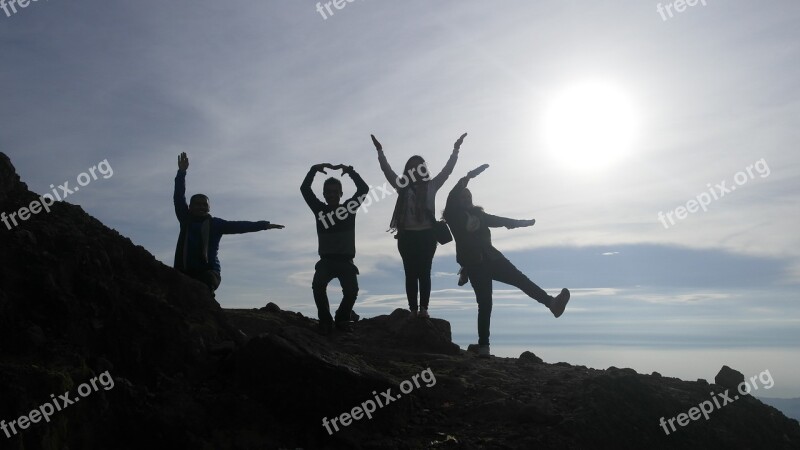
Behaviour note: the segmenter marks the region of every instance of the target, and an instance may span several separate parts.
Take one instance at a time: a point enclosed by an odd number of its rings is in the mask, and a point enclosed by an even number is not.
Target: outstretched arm
[[[374,135],[371,135],[371,138],[377,150],[380,167],[390,185],[397,190],[400,189],[397,182],[398,178],[397,174],[393,171],[383,151],[381,143],[376,139]]]
[[[450,157],[440,173],[435,177],[432,180],[437,190],[444,184],[451,174],[454,168],[457,161],[461,145],[464,139],[467,135],[467,133],[463,133],[455,143],[453,150]]]
[[[184,151],[178,158],[178,170],[174,182],[174,190],[173,199],[176,216],[178,220],[182,222],[189,215],[189,211],[185,196],[185,179],[189,163],[188,157]]]
[[[221,234],[238,234],[273,229],[283,229],[284,225],[273,224],[268,221],[257,221],[253,222],[249,221],[228,221],[221,219],[217,219],[219,222],[220,230]]]
[[[521,220],[502,217],[496,216],[489,214],[484,214],[485,222],[488,227],[505,227],[511,229],[522,227],[533,226],[535,223],[535,219],[525,220]]]

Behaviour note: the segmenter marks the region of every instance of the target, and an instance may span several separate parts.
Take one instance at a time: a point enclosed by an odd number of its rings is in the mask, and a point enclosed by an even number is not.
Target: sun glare
[[[558,93],[551,102],[545,116],[544,129],[545,145],[550,154],[561,163],[571,168],[586,170],[596,170],[609,167],[629,153],[635,141],[637,128],[637,116],[632,103],[625,92],[611,85],[593,82],[588,82],[571,86]]]

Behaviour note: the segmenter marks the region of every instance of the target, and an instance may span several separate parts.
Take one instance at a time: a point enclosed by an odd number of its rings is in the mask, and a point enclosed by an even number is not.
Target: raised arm
[[[445,209],[448,210],[452,210],[458,207],[462,191],[466,188],[469,181],[477,176],[489,167],[489,164],[484,164],[471,171],[465,176],[460,179],[453,188],[448,195],[447,201]]]
[[[371,135],[371,138],[377,150],[380,167],[390,185],[397,190],[401,189],[397,184],[398,178],[397,174],[393,171],[383,151],[382,146],[378,140],[376,139],[374,135]]]
[[[359,174],[356,172],[352,166],[347,166],[343,164],[339,166],[342,170],[342,174],[347,174],[353,181],[356,187],[356,192],[353,198],[360,204],[364,195],[368,194],[369,187]]]
[[[326,174],[325,169],[334,167],[328,163],[322,163],[311,166],[301,185],[301,193],[308,206],[315,212],[324,207],[324,203],[317,198],[311,189],[311,185],[316,174],[318,172]]]
[[[464,139],[468,135],[465,132],[455,143],[450,157],[440,173],[431,180],[437,190],[444,184],[451,174],[457,161],[461,145]]]
[[[185,196],[185,179],[189,163],[188,157],[184,151],[178,158],[178,170],[174,182],[174,190],[173,199],[176,216],[179,221],[182,222],[188,217],[189,211]]]

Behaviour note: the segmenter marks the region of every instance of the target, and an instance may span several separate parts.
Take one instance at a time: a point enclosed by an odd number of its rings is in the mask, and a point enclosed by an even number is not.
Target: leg
[[[213,294],[221,283],[221,277],[220,273],[214,270],[207,270],[206,273],[206,283],[209,287]]]
[[[437,243],[432,229],[420,233],[420,238],[422,238],[418,243],[420,253],[417,260],[418,266],[419,289],[420,297],[420,309],[428,310],[431,288],[431,274],[432,262],[436,249]]]
[[[417,296],[418,292],[417,273],[413,256],[411,249],[411,243],[407,232],[401,232],[398,238],[398,247],[403,263],[405,275],[405,287],[410,311],[414,312],[418,310]]]
[[[318,317],[320,324],[323,329],[332,325],[333,319],[330,313],[329,303],[326,291],[328,283],[333,279],[330,268],[330,262],[322,259],[315,265],[315,272],[312,284],[313,297],[318,310]]]
[[[359,272],[357,267],[351,261],[342,261],[340,264],[340,270],[337,271],[337,276],[342,288],[343,297],[339,307],[335,315],[335,322],[346,322],[350,321],[351,312],[357,297],[359,286],[358,288],[357,276]]]
[[[221,277],[219,273],[213,270],[193,270],[185,273],[186,275],[205,284],[209,289],[213,295],[215,291],[219,286],[221,282]]]
[[[492,279],[517,287],[530,297],[547,306],[550,307],[553,298],[521,272],[509,261],[505,258],[491,260],[491,273]]]
[[[470,282],[476,295],[476,300],[478,304],[478,325],[479,345],[489,345],[490,327],[492,304],[492,279],[489,267],[485,264],[469,265]]]

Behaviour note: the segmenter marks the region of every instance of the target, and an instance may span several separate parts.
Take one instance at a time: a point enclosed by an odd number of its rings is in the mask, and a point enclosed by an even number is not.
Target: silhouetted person
[[[267,221],[250,222],[246,221],[228,221],[210,216],[210,200],[205,194],[196,194],[192,196],[188,206],[185,197],[185,176],[190,163],[185,152],[179,155],[177,174],[175,178],[174,197],[175,212],[180,224],[180,231],[175,254],[174,267],[184,273],[206,284],[213,293],[221,283],[221,267],[218,255],[219,244],[223,234],[237,234],[272,229],[283,229],[282,225],[272,224]]]
[[[460,148],[466,133],[456,141],[451,155],[441,172],[431,179],[424,159],[417,155],[410,157],[406,163],[403,173],[400,177],[393,171],[386,158],[381,145],[374,135],[371,136],[378,153],[378,157],[381,169],[390,185],[398,191],[398,197],[390,223],[390,231],[397,231],[398,249],[402,259],[405,273],[405,286],[410,311],[415,317],[419,308],[419,317],[429,318],[428,308],[431,288],[431,267],[437,244],[433,228],[435,220],[435,198],[438,191],[451,174],[457,161]]]
[[[356,212],[369,190],[368,186],[352,166],[340,165],[334,166],[326,162],[312,166],[302,183],[301,190],[303,197],[316,218],[316,227],[318,239],[318,253],[321,259],[316,263],[312,287],[313,294],[318,313],[320,332],[327,335],[331,332],[334,320],[337,328],[344,331],[352,331],[351,313],[358,293],[357,276],[359,272],[353,261],[355,254],[355,224]],[[356,194],[345,202],[340,204],[343,193],[341,182],[335,178],[327,178],[323,185],[323,194],[326,204],[319,200],[312,191],[311,185],[317,172],[325,174],[325,168],[333,170],[341,169],[343,175],[348,174],[356,185]],[[331,316],[326,290],[329,283],[334,278],[338,279],[342,289],[343,297],[334,317]]]
[[[492,245],[490,227],[505,227],[509,229],[534,225],[535,220],[517,220],[495,216],[485,213],[482,208],[473,204],[471,192],[467,188],[468,182],[486,169],[489,165],[483,165],[471,171],[457,183],[448,196],[444,217],[450,227],[456,243],[456,261],[462,265],[475,292],[478,305],[479,356],[490,357],[489,339],[492,304],[492,279],[520,288],[527,295],[548,307],[556,318],[561,316],[570,298],[569,290],[564,288],[556,298],[548,294],[517,269],[503,254]]]

